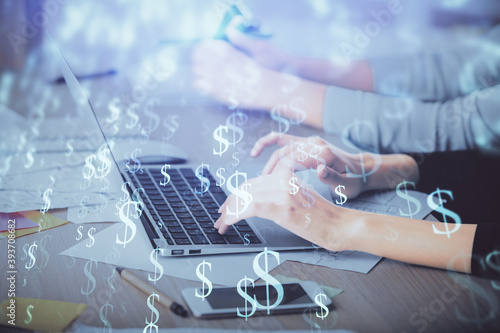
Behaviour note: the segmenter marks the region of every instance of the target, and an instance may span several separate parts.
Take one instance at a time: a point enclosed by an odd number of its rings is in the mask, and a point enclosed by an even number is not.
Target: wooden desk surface
[[[364,274],[287,261],[272,271],[271,275],[280,274],[305,280],[312,280],[325,285],[343,289],[343,293],[333,299],[335,308],[324,321],[312,318],[323,330],[342,328],[360,332],[470,332],[476,331],[492,332],[499,327],[498,306],[500,291],[493,289],[491,281],[458,273],[448,273],[442,270],[410,265],[384,258],[369,274]],[[42,245],[38,250],[40,262],[29,272],[23,270],[18,273],[18,285],[26,278],[26,287],[17,288],[17,296],[56,300],[88,304],[88,308],[77,320],[89,326],[104,327],[99,315],[100,306],[108,303],[113,305],[113,312],[108,312],[107,317],[113,328],[145,328],[145,318],[150,318],[151,312],[146,303],[147,296],[113,273],[115,266],[99,262],[92,272],[97,282],[95,290],[87,297],[81,293],[81,288],[86,288],[88,281],[84,271],[85,260],[57,255],[74,244],[78,225],[70,223],[64,226],[19,238],[16,245],[19,250],[36,239]],[[184,319],[157,305],[161,315],[157,324],[160,328],[189,327],[225,328],[241,331],[309,329],[314,332],[319,330],[309,323],[302,314],[294,314],[275,316],[253,316],[246,321],[242,318],[210,320],[199,320],[191,316]],[[167,295],[186,306],[180,291],[188,287],[199,287],[198,283],[164,275],[155,286]],[[109,227],[111,223],[94,223],[93,227],[99,231]],[[132,270],[140,277],[147,280],[147,272]],[[57,210],[53,213],[61,218],[66,215],[65,210]],[[2,295],[6,295],[6,284],[2,284]],[[454,278],[466,287],[456,283]],[[3,272],[2,281],[7,276]]]

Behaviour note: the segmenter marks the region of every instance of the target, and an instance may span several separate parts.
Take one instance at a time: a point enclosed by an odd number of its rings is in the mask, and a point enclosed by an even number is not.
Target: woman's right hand
[[[253,58],[256,62],[265,67],[272,70],[279,71],[285,67],[287,63],[288,55],[280,49],[269,39],[260,39],[249,36],[237,29],[239,25],[243,24],[244,20],[242,16],[235,16],[226,29],[226,34],[229,40],[233,45]]]
[[[328,185],[334,190],[339,185],[345,186],[343,192],[349,198],[353,198],[367,190],[367,183],[361,178],[350,177],[346,171],[357,174],[362,172],[362,168],[359,155],[350,154],[331,144],[317,136],[313,136],[305,138],[291,135],[273,132],[259,139],[255,144],[251,152],[252,157],[257,157],[265,148],[276,144],[281,147],[272,154],[262,171],[262,175],[266,175],[284,170],[297,171],[313,168],[317,170],[317,175],[322,182]],[[363,162],[366,169],[369,170],[375,161],[368,153]]]
[[[419,175],[418,167],[414,159],[407,155],[397,154],[382,155],[371,153],[351,154],[316,136],[312,136],[307,138],[273,132],[259,139],[255,144],[251,152],[252,157],[257,157],[266,147],[277,145],[282,147],[273,153],[260,174],[265,175],[285,170],[289,170],[293,172],[312,168],[317,170],[318,178],[324,183],[330,186],[334,192],[337,186],[341,185],[346,188],[341,191],[349,198],[354,198],[364,191],[382,189],[393,189],[404,180],[417,182]],[[359,176],[366,174],[366,178]]]

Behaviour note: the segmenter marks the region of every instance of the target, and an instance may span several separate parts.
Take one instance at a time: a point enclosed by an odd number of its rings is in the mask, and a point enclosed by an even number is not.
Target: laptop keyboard
[[[156,180],[164,178],[160,170],[146,168],[142,174],[137,173],[129,175],[135,187],[144,189],[143,201],[163,235],[169,245],[248,244],[261,244],[260,240],[245,220],[240,221],[236,225],[230,226],[224,235],[220,235],[213,225],[220,215],[217,211],[228,196],[217,186],[210,186],[207,192],[198,194],[194,191],[195,187],[200,187],[200,181],[191,168],[169,169],[170,181],[166,186],[160,186]],[[211,184],[215,184],[215,180],[208,170],[204,169],[203,175],[209,179]]]

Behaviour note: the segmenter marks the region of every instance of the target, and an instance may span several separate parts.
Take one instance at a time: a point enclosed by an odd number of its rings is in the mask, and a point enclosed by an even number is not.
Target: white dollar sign
[[[279,253],[274,251],[268,251],[266,246],[264,251],[259,253],[255,258],[253,262],[253,268],[255,273],[262,279],[266,282],[266,297],[267,301],[265,306],[257,302],[257,307],[262,309],[266,309],[268,314],[270,314],[270,310],[276,307],[280,304],[283,299],[284,295],[284,291],[283,287],[279,281],[275,278],[269,274],[268,254],[273,255],[279,264],[280,262],[279,257]],[[270,304],[270,295],[269,286],[271,284],[275,288],[277,293],[277,297],[276,301],[272,304]],[[261,268],[259,264],[259,258],[264,255],[264,269]]]
[[[298,180],[296,177],[292,177],[289,181],[289,185],[292,186],[292,189],[289,190],[289,193],[293,195],[295,195],[297,194],[299,190],[299,186],[295,183],[299,181]]]
[[[164,177],[163,183],[162,181],[160,181],[160,185],[165,186],[169,183],[171,178],[169,174],[168,174],[166,170],[171,168],[172,167],[168,164],[166,164],[161,168],[161,172]]]
[[[150,259],[151,263],[155,266],[154,276],[152,278],[150,274],[148,274],[148,280],[154,282],[154,285],[163,275],[164,271],[163,267],[158,261],[158,249],[153,249],[150,254]],[[157,276],[157,269],[159,270],[159,274]]]
[[[205,298],[209,296],[212,290],[212,284],[210,280],[205,276],[205,265],[207,265],[211,272],[211,263],[204,260],[203,261],[203,262],[198,265],[196,269],[196,274],[198,278],[202,281],[202,294],[198,293],[198,290],[195,290],[195,296],[201,298],[203,302]],[[205,293],[205,283],[206,284],[208,289]],[[201,266],[203,271],[201,273],[200,269],[200,265]]]
[[[301,154],[300,155],[298,158],[298,161],[302,162],[306,160],[308,157],[309,156],[307,152],[304,151],[304,147],[306,147],[307,146],[303,143],[300,143],[297,147],[297,152]]]
[[[329,313],[329,309],[323,304],[322,298],[327,299],[327,296],[321,292],[319,294],[315,296],[315,303],[319,306],[321,307],[321,314],[318,313],[318,311],[316,311],[316,317],[320,318],[323,320],[327,317]]]
[[[345,186],[341,185],[338,185],[335,189],[335,193],[340,196],[340,201],[336,200],[336,203],[340,205],[343,205],[347,200],[347,196],[341,192],[342,189],[345,190]]]
[[[151,333],[153,328],[154,328],[157,333],[158,331],[158,327],[156,324],[159,319],[159,313],[157,309],[156,309],[154,305],[154,301],[155,297],[159,302],[160,296],[154,292],[148,297],[147,301],[147,305],[151,311],[151,320],[148,322],[147,316],[144,323],[148,325],[144,328],[143,333],[147,333],[149,328],[149,333]]]
[[[452,200],[453,198],[452,192],[448,190],[440,190],[438,187],[437,190],[427,196],[427,202],[430,208],[439,212],[443,215],[444,223],[446,231],[441,231],[436,228],[435,224],[432,225],[434,233],[439,234],[446,234],[450,239],[450,234],[456,232],[460,228],[461,224],[461,219],[458,214],[443,207],[443,201],[441,197],[441,193],[449,195]],[[449,230],[449,228],[446,216],[450,216],[455,222],[453,230]],[[439,204],[436,204],[433,199],[433,198],[437,193]]]
[[[276,105],[271,111],[271,118],[276,121],[278,122],[278,131],[280,136],[288,131],[290,127],[290,123],[287,119],[282,117],[281,109],[283,109],[287,107],[284,105]]]
[[[219,177],[220,181],[218,182],[216,182],[216,186],[220,186],[219,187],[223,186],[226,181],[225,177],[222,174],[222,172],[225,172],[225,168],[220,167],[216,172],[216,176]]]
[[[93,246],[95,242],[95,238],[93,237],[93,233],[97,230],[93,227],[91,227],[88,231],[88,236],[89,238],[85,246],[89,248]]]
[[[125,232],[123,240],[120,240],[118,235],[116,235],[116,243],[121,244],[125,247],[135,236],[136,232],[136,226],[134,222],[129,218],[130,212],[130,205],[134,206],[133,208],[137,211],[138,207],[136,206],[141,204],[138,202],[129,200],[120,207],[119,214],[120,219],[125,225]],[[130,227],[131,231],[131,235],[127,239],[127,232]],[[125,211],[126,208],[126,213]]]
[[[237,310],[237,315],[240,317],[244,317],[247,322],[248,317],[252,316],[256,311],[257,306],[257,302],[256,295],[253,296],[253,299],[247,292],[247,285],[246,281],[249,281],[252,285],[253,288],[254,286],[254,280],[245,276],[245,277],[238,282],[237,287],[238,294],[244,298],[245,300],[245,311],[243,315],[240,311],[238,307]],[[248,302],[252,305],[252,309],[249,314],[248,312]],[[243,291],[242,286],[241,286],[244,281],[245,284],[244,289]]]
[[[37,249],[38,249],[38,245],[35,243],[38,241],[34,241],[32,245],[29,247],[28,252],[30,259],[29,264],[28,261],[25,265],[25,268],[29,270],[28,271],[34,266],[36,262],[36,258],[34,254],[34,250]]]
[[[247,183],[247,173],[243,173],[237,171],[227,179],[227,188],[231,193],[236,195],[239,199],[235,200],[236,207],[236,211],[231,211],[229,206],[226,207],[226,213],[229,215],[236,215],[237,217],[245,211],[253,200],[252,195],[246,190],[248,186],[252,185]],[[243,177],[244,179],[243,186],[240,187],[238,180],[238,177]],[[233,178],[236,184],[233,186]],[[242,207],[240,208],[240,203]]]
[[[197,178],[200,180],[200,187],[199,191],[197,187],[194,188],[194,192],[197,194],[201,195],[208,191],[208,190],[210,186],[210,181],[205,175],[205,167],[208,171],[209,169],[209,165],[205,165],[203,162],[202,164],[198,166],[195,173]]]
[[[79,241],[83,236],[82,232],[81,231],[83,228],[83,226],[79,226],[77,229],[78,236],[77,234],[76,240]]]
[[[225,126],[221,125],[213,132],[213,136],[219,143],[219,151],[216,151],[215,147],[214,149],[213,147],[213,154],[216,155],[222,156],[222,154],[228,150],[230,144],[228,140],[224,137],[222,135],[223,130],[227,135],[229,129],[228,126]]]

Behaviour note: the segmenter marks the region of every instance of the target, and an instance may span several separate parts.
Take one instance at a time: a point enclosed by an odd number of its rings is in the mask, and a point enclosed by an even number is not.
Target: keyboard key
[[[177,216],[180,216],[180,214],[185,214],[187,213],[189,217],[190,215],[189,216],[189,211],[186,207],[182,206],[184,207],[173,207],[173,211],[175,212]]]
[[[226,231],[225,235],[229,235],[227,236],[232,235],[236,236],[238,235],[237,231],[233,228],[232,227],[230,228]]]
[[[208,216],[205,211],[194,211],[193,214],[196,217],[208,217]]]
[[[218,213],[214,214],[212,214],[210,215],[213,220],[215,220],[220,219],[218,218],[222,215]]]
[[[219,234],[208,234],[207,236],[211,243],[214,244],[226,244],[226,242],[223,237]]]
[[[203,232],[200,230],[187,230],[188,235],[192,236],[197,235],[203,235]]]
[[[184,217],[180,218],[181,223],[185,224],[192,223],[196,223],[194,219],[190,216],[188,217]]]
[[[199,225],[203,228],[208,228],[213,227],[214,224],[210,221],[211,222],[199,222]]]
[[[182,227],[178,226],[171,226],[167,227],[167,228],[170,233],[184,233],[184,231]]]
[[[219,204],[222,205],[225,201],[227,197],[225,194],[226,193],[216,193],[218,194],[214,194],[214,197]]]
[[[212,227],[207,227],[203,228],[203,231],[207,234],[218,234],[218,229],[216,229]]]
[[[183,239],[174,239],[176,244],[179,245],[191,245],[191,241],[190,240],[186,238],[181,238]]]
[[[209,244],[208,240],[202,235],[196,235],[191,237],[192,242],[197,245]]]
[[[196,177],[192,169],[190,168],[181,168],[180,171],[186,178],[191,177]]]
[[[167,227],[177,227],[179,226],[180,228],[180,224],[176,221],[167,221],[165,222],[164,220],[163,224]]]
[[[198,230],[201,228],[195,223],[185,223],[187,224],[183,224],[183,227],[187,230]]]
[[[226,236],[225,238],[228,242],[230,244],[243,244],[243,240],[238,236]]]
[[[172,239],[169,238],[167,239],[166,240],[169,246],[170,245],[174,245],[174,243]]]
[[[176,214],[179,219],[181,219],[181,223],[182,221],[182,219],[185,218],[192,218],[191,215],[192,214],[186,213],[178,213]]]
[[[248,226],[240,225],[236,224],[235,226],[237,230],[243,233],[244,232],[249,232],[254,231]]]
[[[177,232],[175,233],[171,233],[172,238],[176,239],[176,240],[178,239],[187,238],[187,235],[183,232]]]

